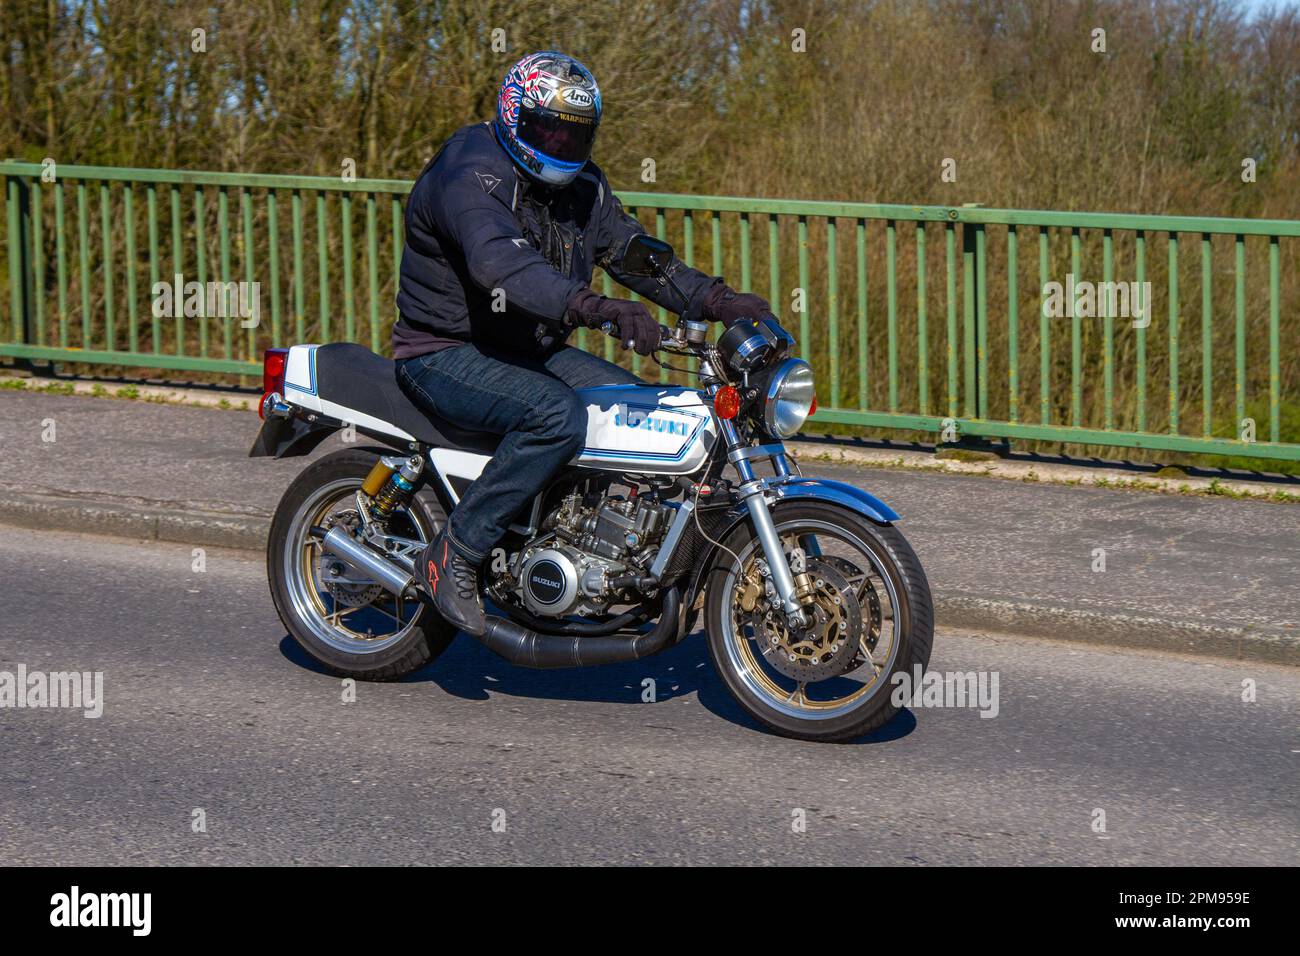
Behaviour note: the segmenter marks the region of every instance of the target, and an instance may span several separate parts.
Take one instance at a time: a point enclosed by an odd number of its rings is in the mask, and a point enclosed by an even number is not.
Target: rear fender
[[[249,457],[272,457],[276,459],[308,455],[333,432],[339,429],[340,425],[321,421],[311,422],[295,417],[289,418],[273,416],[264,421],[249,453]]]

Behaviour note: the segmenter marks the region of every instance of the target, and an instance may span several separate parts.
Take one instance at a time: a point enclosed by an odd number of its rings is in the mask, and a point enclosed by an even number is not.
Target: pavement
[[[940,625],[1017,635],[1264,662],[1300,664],[1300,593],[1294,574],[1300,563],[1300,507],[1291,504],[997,479],[854,463],[830,463],[805,454],[805,473],[841,479],[868,489],[894,507],[930,578]],[[245,457],[260,424],[255,413],[89,397],[0,390],[0,537],[19,527],[99,533],[134,539],[153,549],[165,542],[261,550],[277,499],[310,459],[252,460]],[[341,447],[332,438],[315,455]]]
[[[72,709],[0,709],[0,864],[24,864],[858,864],[1295,866],[1300,860],[1300,671],[1289,667],[1025,639],[949,627],[937,636],[931,668],[999,675],[996,717],[968,708],[916,708],[854,745],[812,745],[771,736],[744,718],[713,671],[701,635],[645,661],[578,671],[531,671],[510,666],[462,635],[441,658],[402,683],[357,685],[355,702],[345,703],[341,682],[316,670],[288,639],[271,606],[260,554],[210,547],[198,572],[189,545],[7,527],[0,534],[0,574],[7,600],[0,624],[0,669],[102,671],[103,713],[93,720]],[[171,441],[210,443],[212,412],[158,419],[194,425],[187,433],[120,431],[133,412],[106,402],[88,409],[59,405],[60,441],[106,452],[117,435],[121,494],[153,499],[210,472],[222,503],[248,505],[242,490],[288,474],[273,467],[251,480],[248,463],[227,470],[215,446],[190,471],[169,468],[164,449]],[[941,588],[954,561],[942,559],[944,532],[960,523],[983,533],[994,517],[951,514],[916,487],[902,495]],[[80,475],[64,470],[55,451],[41,461],[47,477],[99,495],[108,463],[87,453]],[[1148,523],[1145,499],[1080,499],[1085,517],[1106,513],[1111,501],[1130,502],[1133,529]],[[1019,547],[1056,538],[1068,517],[1058,513],[1043,531],[1020,532]],[[1024,527],[1047,499],[1020,499]],[[644,678],[656,681],[655,701],[642,703]],[[8,403],[6,448],[12,451],[14,407]],[[976,550],[969,543],[952,551],[959,563]],[[977,485],[961,484],[962,496],[978,502]],[[1124,555],[1123,533],[1107,539]],[[1274,520],[1289,513],[1256,505]],[[251,428],[231,415],[232,432]]]

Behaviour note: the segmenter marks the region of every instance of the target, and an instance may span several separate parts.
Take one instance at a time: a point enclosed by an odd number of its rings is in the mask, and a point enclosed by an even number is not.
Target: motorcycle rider
[[[585,445],[587,409],[573,389],[638,381],[628,371],[564,343],[574,328],[609,325],[624,347],[648,356],[659,346],[662,330],[643,303],[600,296],[589,287],[595,264],[642,297],[689,318],[730,323],[770,313],[768,303],[757,295],[740,293],[674,258],[666,269],[690,301],[685,306],[656,279],[623,275],[620,266],[630,238],[645,231],[622,207],[598,166],[589,159],[603,107],[593,74],[575,58],[553,51],[525,56],[509,70],[499,90],[495,120],[461,128],[448,139],[418,177],[408,199],[393,344],[399,385],[417,406],[460,427],[503,436],[493,458],[462,496],[447,523],[416,562],[417,578],[440,615],[464,631],[480,635],[486,628],[477,572],[511,521]]]

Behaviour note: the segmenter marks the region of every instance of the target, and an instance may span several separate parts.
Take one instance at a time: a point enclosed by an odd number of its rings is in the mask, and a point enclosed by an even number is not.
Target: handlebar
[[[676,334],[674,330],[665,325],[659,324],[660,340],[655,349],[661,347],[665,343],[671,343],[676,341]],[[606,321],[600,326],[599,330],[604,334],[614,337],[621,337],[621,333],[616,323],[612,321]]]

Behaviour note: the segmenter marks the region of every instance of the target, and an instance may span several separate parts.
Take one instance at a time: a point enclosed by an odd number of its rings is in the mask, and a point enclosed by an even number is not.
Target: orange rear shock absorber
[[[417,456],[413,456],[400,464],[394,459],[381,459],[368,476],[362,488],[371,498],[370,511],[373,518],[378,521],[386,521],[394,511],[405,506],[409,501],[414,491],[422,469],[422,460]],[[377,492],[371,492],[370,488],[379,484]]]

